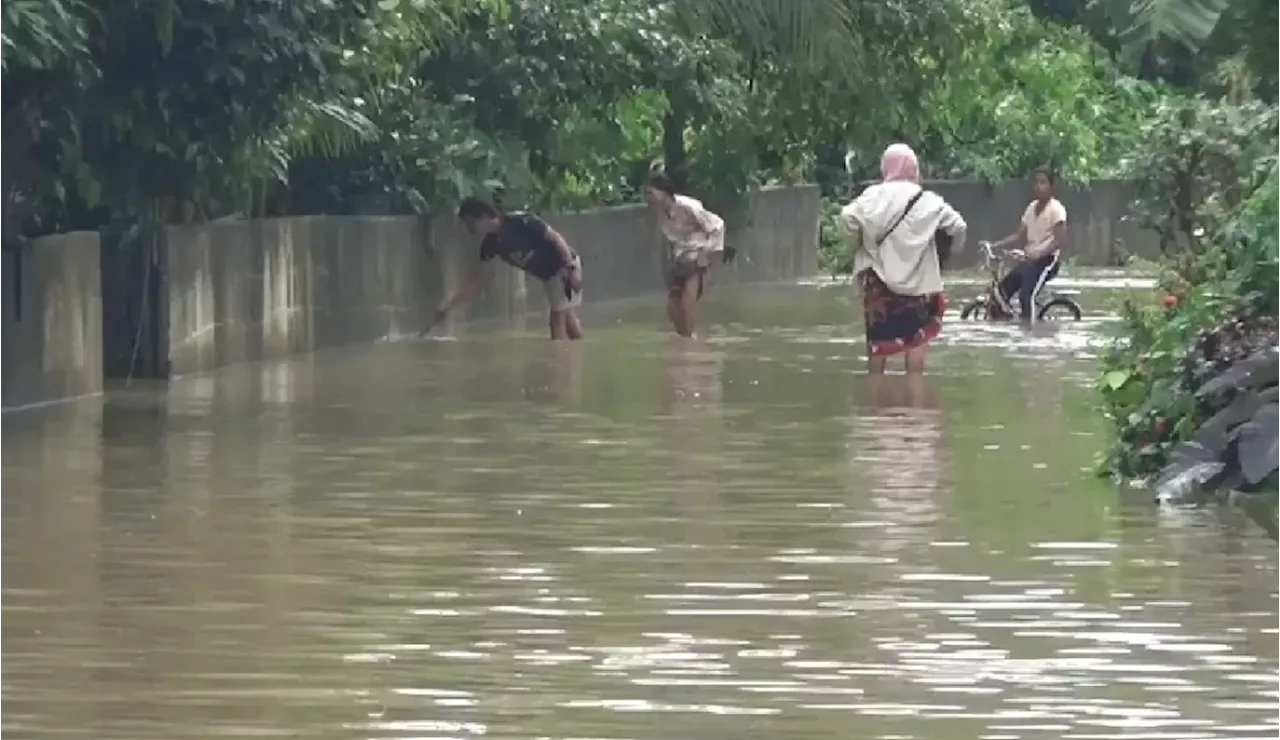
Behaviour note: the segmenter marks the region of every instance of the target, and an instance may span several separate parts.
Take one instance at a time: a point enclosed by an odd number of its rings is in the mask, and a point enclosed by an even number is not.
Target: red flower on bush
[[[1179,302],[1179,296],[1172,294],[1167,294],[1162,297],[1161,302],[1164,308],[1169,309],[1176,308]]]

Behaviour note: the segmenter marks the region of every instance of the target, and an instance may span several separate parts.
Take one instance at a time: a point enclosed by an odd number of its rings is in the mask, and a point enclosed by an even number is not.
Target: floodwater
[[[588,342],[546,343],[536,320],[526,331],[443,340],[392,342],[177,381],[167,390],[138,385],[97,401],[3,417],[3,731],[18,739],[179,740],[190,738],[904,738],[1145,738],[1260,738],[1277,736],[1277,548],[1250,524],[1214,511],[1157,511],[1143,491],[1117,490],[1089,473],[1103,431],[1089,391],[1100,314],[1071,327],[1022,329],[949,324],[922,384],[891,376],[876,386],[860,373],[860,344],[849,287],[814,285],[712,292],[707,308],[715,322],[705,341],[681,342],[664,331],[660,301],[591,308]],[[1106,296],[1094,289],[1083,302],[1101,312]]]

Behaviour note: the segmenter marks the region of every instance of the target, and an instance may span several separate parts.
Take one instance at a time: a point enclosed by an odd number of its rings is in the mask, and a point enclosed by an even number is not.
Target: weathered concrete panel
[[[38,239],[18,250],[5,253],[3,269],[3,360],[3,405],[6,409],[100,392],[103,386],[101,325],[100,245],[96,232],[77,232]]]
[[[423,327],[441,298],[457,289],[478,259],[479,239],[465,232],[455,218],[439,218],[428,224],[413,217],[304,217],[168,228],[165,237],[169,371],[174,374],[197,372],[237,363],[276,358],[338,345],[413,333]],[[582,254],[587,280],[585,298],[588,303],[662,291],[662,243],[651,216],[641,204],[547,217]],[[744,257],[739,265],[722,271],[717,280],[733,282],[790,279],[815,272],[820,197],[816,187],[773,188],[753,194],[747,223],[729,236]],[[544,310],[542,288],[513,269],[498,269],[492,283],[470,306],[460,307],[452,318],[454,322],[518,321]]]
[[[1085,188],[1064,184],[1059,185],[1057,196],[1067,209],[1069,242],[1063,256],[1089,266],[1116,266],[1124,255],[1131,254],[1154,260],[1159,254],[1157,236],[1152,232],[1141,229],[1126,219],[1132,199],[1132,185],[1122,181],[1095,181]],[[991,184],[973,181],[928,181],[925,186],[941,195],[965,217],[969,228],[969,248],[956,256],[951,267],[959,269],[975,265],[979,261],[973,246],[979,239],[996,240],[1012,233],[1017,229],[1022,213],[1031,199],[1030,181],[1016,180]]]

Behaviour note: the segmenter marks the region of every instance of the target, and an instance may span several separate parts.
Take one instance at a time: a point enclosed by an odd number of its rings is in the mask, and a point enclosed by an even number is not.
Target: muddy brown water
[[[165,389],[138,384],[95,401],[3,417],[3,729],[10,737],[163,740],[194,738],[988,738],[1260,738],[1277,736],[1277,549],[1250,524],[1216,511],[1158,511],[1141,491],[1118,490],[1088,473],[1103,434],[1090,391],[1101,314],[1069,327],[948,326],[923,384],[892,376],[875,386],[859,370],[860,339],[847,287],[811,285],[714,291],[707,307],[715,322],[704,341],[682,343],[665,333],[658,301],[592,309],[589,341],[555,346],[530,329],[441,340],[390,342],[180,380]],[[1102,291],[1084,297],[1100,310]]]

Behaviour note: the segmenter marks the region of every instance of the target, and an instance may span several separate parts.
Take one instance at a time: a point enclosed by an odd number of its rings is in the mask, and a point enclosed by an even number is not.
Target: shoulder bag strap
[[[922,188],[908,201],[903,211],[882,235],[876,239],[875,244],[878,248],[884,242],[901,223],[925,192]]]

